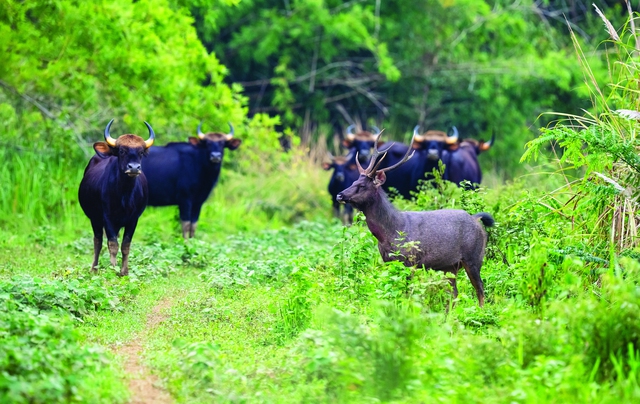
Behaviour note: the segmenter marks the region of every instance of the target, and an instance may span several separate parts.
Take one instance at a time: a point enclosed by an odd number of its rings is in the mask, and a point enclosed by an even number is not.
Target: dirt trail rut
[[[123,346],[117,349],[117,354],[125,358],[125,368],[126,374],[130,376],[129,387],[131,394],[130,404],[168,404],[173,402],[171,396],[164,390],[159,387],[158,378],[150,372],[148,368],[144,366],[141,360],[141,355],[143,348],[141,341],[142,337],[148,332],[156,327],[169,316],[163,313],[172,303],[172,299],[166,298],[157,304],[147,318],[145,329],[142,333]]]

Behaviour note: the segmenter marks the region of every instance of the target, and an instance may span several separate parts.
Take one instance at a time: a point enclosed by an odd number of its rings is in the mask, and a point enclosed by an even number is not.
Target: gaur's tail
[[[491,227],[494,225],[495,221],[493,217],[488,213],[484,212],[481,212],[473,215],[471,215],[475,218],[479,218],[486,227]]]

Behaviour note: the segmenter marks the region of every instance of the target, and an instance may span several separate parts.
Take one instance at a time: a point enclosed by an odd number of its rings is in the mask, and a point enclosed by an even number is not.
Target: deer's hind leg
[[[462,261],[462,265],[463,265],[468,276],[476,292],[480,308],[484,306],[484,289],[483,282],[480,276],[480,265],[475,263],[466,261]]]

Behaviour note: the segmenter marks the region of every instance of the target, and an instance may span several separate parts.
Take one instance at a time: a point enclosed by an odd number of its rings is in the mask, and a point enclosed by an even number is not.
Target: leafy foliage
[[[127,396],[123,389],[122,381],[118,379],[104,349],[81,344],[71,321],[66,317],[61,317],[44,313],[31,309],[15,310],[15,304],[3,298],[0,302],[0,364],[0,398],[3,402],[20,403],[100,403],[106,402],[121,403],[126,402]]]

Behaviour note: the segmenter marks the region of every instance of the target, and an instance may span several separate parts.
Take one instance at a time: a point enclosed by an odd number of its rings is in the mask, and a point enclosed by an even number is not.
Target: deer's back
[[[456,265],[463,260],[482,261],[486,240],[486,234],[481,223],[463,210],[434,210],[436,211],[404,212],[405,223],[403,232],[406,236],[405,241],[417,241],[419,250],[415,255],[415,264],[435,269],[439,269]]]

